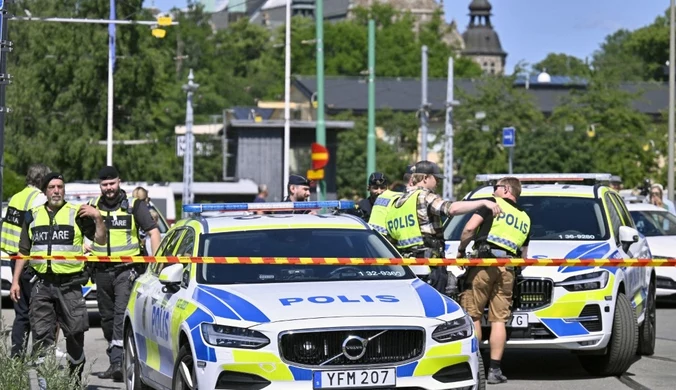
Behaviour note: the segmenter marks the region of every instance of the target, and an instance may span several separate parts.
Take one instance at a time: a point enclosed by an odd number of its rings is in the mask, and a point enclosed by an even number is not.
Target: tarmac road
[[[503,363],[503,372],[509,379],[508,383],[487,386],[499,390],[535,389],[540,390],[589,390],[604,389],[621,390],[625,389],[644,390],[673,389],[676,382],[676,305],[658,305],[657,343],[656,354],[651,357],[643,357],[635,362],[627,373],[623,377],[594,378],[589,376],[579,364],[575,356],[567,352],[557,351],[507,351]],[[90,329],[86,334],[86,344],[87,369],[94,374],[104,371],[108,366],[108,361],[105,353],[106,343],[100,328],[98,314],[90,314]],[[111,380],[102,380],[91,374],[88,390],[123,389],[122,383],[116,383]],[[2,316],[6,326],[10,326],[14,316],[13,309],[7,309],[10,302],[3,300]],[[61,335],[59,346],[65,352],[65,343]],[[488,362],[488,356],[484,356],[485,361]]]

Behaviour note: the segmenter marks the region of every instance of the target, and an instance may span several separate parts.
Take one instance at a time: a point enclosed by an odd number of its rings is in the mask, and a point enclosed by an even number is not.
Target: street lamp
[[[676,0],[671,0],[670,5],[670,38],[669,61],[669,110],[668,143],[668,198],[674,203],[674,129],[675,123],[674,98],[676,79],[675,69],[676,57],[676,38],[674,35],[676,32],[675,23],[676,15]]]
[[[183,85],[183,90],[187,92],[186,113],[186,130],[185,137],[186,141],[185,146],[184,160],[183,185],[182,203],[185,205],[193,202],[193,163],[193,134],[192,130],[193,120],[193,115],[192,98],[199,85],[193,82],[194,78],[193,70],[191,68],[188,77],[188,83]],[[183,211],[183,218],[187,218],[187,212]]]

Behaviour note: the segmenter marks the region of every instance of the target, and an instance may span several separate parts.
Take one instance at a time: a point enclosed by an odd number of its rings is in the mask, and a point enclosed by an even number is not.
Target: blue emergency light
[[[214,212],[243,211],[263,211],[296,210],[307,210],[327,208],[338,209],[351,209],[356,207],[354,201],[307,201],[305,202],[280,202],[258,203],[222,203],[200,204],[189,204],[183,205],[183,211],[191,213]]]

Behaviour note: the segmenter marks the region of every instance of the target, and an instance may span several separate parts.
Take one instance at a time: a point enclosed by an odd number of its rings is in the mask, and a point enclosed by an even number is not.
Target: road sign
[[[3,10],[4,6],[4,0],[0,0],[0,10]]]
[[[312,170],[318,170],[323,169],[327,164],[329,160],[329,153],[327,148],[317,143],[311,143],[311,148]]]
[[[310,180],[323,180],[325,174],[324,169],[320,169],[316,170],[308,170],[307,173],[307,179]]]
[[[213,144],[209,143],[201,142],[194,142],[195,148],[194,156],[210,156],[213,154],[214,150]],[[176,153],[177,157],[183,157],[185,153],[186,145],[186,135],[180,135],[176,137]]]
[[[515,146],[515,140],[516,132],[514,127],[506,127],[508,128],[503,128],[502,139],[502,143],[503,147],[507,147],[510,148]]]

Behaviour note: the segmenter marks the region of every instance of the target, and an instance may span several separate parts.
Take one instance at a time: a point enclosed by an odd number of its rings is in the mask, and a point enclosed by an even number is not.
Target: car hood
[[[653,255],[653,257],[659,257],[676,258],[676,236],[657,236],[653,237],[646,237],[648,244]]]
[[[278,321],[349,316],[398,316],[435,318],[449,314],[449,318],[458,317],[463,313],[458,304],[449,298],[440,294],[433,288],[419,279],[370,281],[303,282],[265,284],[217,285],[198,285],[193,295],[194,300],[217,317],[261,323]]]

